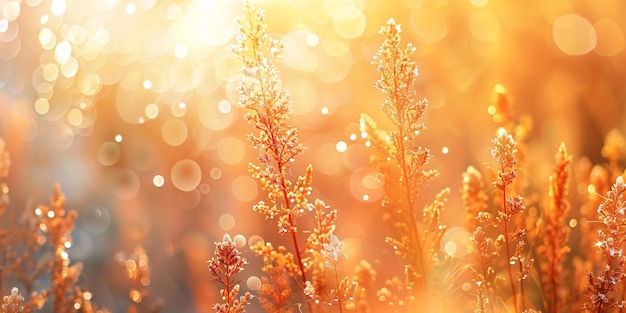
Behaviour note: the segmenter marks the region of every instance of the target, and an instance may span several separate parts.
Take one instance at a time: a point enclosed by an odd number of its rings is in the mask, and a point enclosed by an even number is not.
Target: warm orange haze
[[[626,310],[626,183],[626,5],[623,1],[363,0],[87,0],[0,0],[0,295],[2,312],[485,312],[621,312]]]

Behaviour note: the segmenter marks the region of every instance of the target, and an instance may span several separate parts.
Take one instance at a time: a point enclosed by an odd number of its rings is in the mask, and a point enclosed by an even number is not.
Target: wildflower
[[[10,295],[3,297],[1,308],[2,308],[2,312],[9,313],[19,313],[24,311],[24,307],[23,304],[24,298],[19,292],[18,288],[12,287]]]
[[[427,282],[429,273],[430,260],[437,260],[438,241],[446,227],[440,223],[439,218],[447,194],[445,190],[439,194],[433,204],[427,206],[422,212],[417,211],[421,187],[429,182],[438,175],[438,171],[425,168],[431,158],[430,149],[415,145],[419,135],[426,127],[422,120],[428,105],[427,99],[418,99],[415,85],[418,74],[417,64],[410,58],[416,48],[410,43],[402,48],[401,27],[391,18],[381,29],[380,34],[384,36],[384,40],[373,59],[380,77],[374,84],[385,97],[381,106],[382,111],[392,123],[393,129],[387,132],[380,129],[370,116],[363,114],[360,121],[361,135],[366,141],[366,145],[374,150],[370,162],[376,166],[385,186],[385,196],[382,204],[387,210],[386,215],[397,230],[395,236],[387,237],[385,241],[393,247],[395,253],[406,259],[405,274],[407,283],[411,292],[416,292],[425,297],[429,294]],[[398,301],[411,303],[416,300],[414,294]]]
[[[540,264],[541,270],[543,274],[542,279],[546,288],[549,312],[557,312],[563,301],[560,297],[560,290],[567,284],[561,283],[565,277],[562,277],[564,259],[569,250],[568,244],[569,234],[569,228],[564,223],[566,217],[569,211],[569,203],[566,197],[568,193],[569,173],[569,168],[572,157],[567,152],[564,144],[562,143],[555,158],[556,164],[553,175],[549,178],[549,189],[548,194],[550,198],[549,206],[545,211],[544,218],[545,222],[542,231],[542,242],[539,247],[538,252],[544,259]]]
[[[508,135],[505,129],[498,129],[498,136],[493,141],[494,147],[491,151],[492,157],[496,159],[499,164],[497,175],[498,179],[492,183],[498,190],[504,190],[507,186],[511,184],[517,175],[517,170],[516,166],[517,162],[516,155],[517,151],[516,146],[517,143],[509,133]]]
[[[600,244],[596,246],[602,253],[606,261],[604,268],[601,274],[596,277],[590,272],[587,274],[587,287],[591,294],[591,301],[587,302],[583,305],[583,309],[599,312],[606,312],[611,306],[618,306],[621,300],[618,298],[623,293],[621,289],[617,295],[618,283],[622,281],[626,276],[623,270],[626,260],[622,252],[622,248],[626,242],[626,218],[619,211],[626,203],[624,196],[624,192],[626,192],[626,187],[622,176],[618,176],[608,192],[604,202],[599,205],[598,210],[598,215],[604,228],[598,230],[598,241]]]
[[[344,243],[338,239],[337,235],[330,234],[328,243],[323,244],[324,250],[322,250],[322,254],[326,257],[329,266],[334,267],[339,263],[347,259],[347,255],[343,252],[344,250]]]
[[[274,312],[285,304],[291,291],[276,290],[269,282],[283,284],[285,274],[295,280],[305,298],[308,297],[305,290],[309,275],[314,274],[311,282],[316,289],[324,285],[325,275],[321,255],[323,249],[335,227],[336,210],[330,209],[320,200],[311,201],[313,167],[308,165],[304,173],[295,180],[291,180],[291,165],[304,150],[304,146],[299,142],[298,129],[287,124],[291,111],[291,95],[283,86],[277,67],[278,61],[284,49],[283,43],[267,36],[264,12],[255,8],[250,2],[246,2],[243,11],[243,17],[238,19],[239,29],[235,44],[230,47],[242,64],[242,79],[238,89],[239,93],[239,104],[248,110],[244,117],[255,129],[255,133],[249,134],[248,138],[254,148],[259,151],[258,164],[249,164],[249,171],[267,193],[267,200],[260,201],[252,208],[269,219],[276,220],[279,234],[291,237],[293,253],[287,253],[282,246],[270,252],[258,248],[266,263],[264,270],[269,276],[264,282],[260,291],[262,306],[268,311]],[[310,212],[314,212],[316,221],[312,231],[302,230],[297,226],[298,220]],[[303,246],[297,233],[310,232]],[[312,304],[307,300],[308,309],[312,311]]]
[[[224,287],[220,292],[224,303],[218,303],[214,305],[214,309],[221,313],[240,313],[245,312],[245,305],[249,304],[252,297],[250,293],[246,293],[242,296],[237,298],[240,288],[238,282],[234,280],[234,276],[244,270],[244,266],[246,263],[245,259],[241,257],[241,254],[236,247],[235,243],[228,234],[225,234],[221,242],[215,242],[216,249],[213,257],[207,262],[210,273],[214,276],[213,280],[219,283]]]

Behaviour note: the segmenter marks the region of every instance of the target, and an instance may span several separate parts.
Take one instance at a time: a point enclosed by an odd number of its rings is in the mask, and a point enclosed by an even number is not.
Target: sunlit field
[[[3,312],[491,312],[623,312],[626,305],[626,198],[626,35],[626,1],[360,0],[83,0],[0,0],[0,296]]]

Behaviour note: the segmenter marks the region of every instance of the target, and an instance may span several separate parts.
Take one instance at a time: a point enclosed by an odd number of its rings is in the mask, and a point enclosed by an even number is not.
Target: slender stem
[[[486,292],[489,291],[490,287],[489,289],[488,286],[486,282],[488,273],[488,267],[486,264],[485,259],[482,254],[479,258],[480,266],[481,264],[482,273],[485,285],[485,290]],[[496,301],[488,301],[491,309],[491,312],[494,313],[495,311],[494,306],[494,302]]]
[[[291,236],[299,268],[301,273],[302,281],[302,285],[301,290],[305,286],[307,281],[305,269],[302,261],[302,257],[297,238],[295,231],[291,231]],[[282,170],[282,164],[278,163],[281,182],[281,187],[283,195],[283,200],[285,204],[287,211],[290,212],[290,203],[286,188],[286,179]],[[290,226],[295,227],[295,220],[293,214],[288,215]],[[306,301],[309,312],[313,312],[311,303],[308,300]]]
[[[229,310],[232,306],[232,299],[230,298],[231,292],[231,278],[233,274],[230,270],[230,266],[227,265],[226,268],[226,277],[225,286],[226,302],[228,305]]]
[[[415,207],[414,201],[412,201],[410,183],[410,178],[408,174],[404,152],[403,133],[401,129],[399,133],[400,137],[400,151],[402,151],[402,155],[400,157],[401,168],[402,174],[402,178],[405,183],[405,194],[408,210],[409,208],[409,214],[408,221],[409,219],[411,233],[417,246],[416,248],[417,256],[417,262],[418,270],[421,275],[421,280],[425,293],[428,294],[428,285],[423,257],[423,247],[416,220]]]
[[[621,301],[624,302],[626,299],[626,288],[623,287],[622,290],[622,297]],[[623,309],[620,309],[620,312],[623,312]]]
[[[513,279],[513,275],[510,262],[511,258],[510,247],[510,241],[508,227],[508,222],[506,219],[503,224],[503,229],[505,242],[505,246],[507,261],[506,259],[508,274],[509,278],[512,292],[513,302],[515,311],[518,312],[517,299],[515,284]],[[508,212],[506,200],[506,187],[502,189],[503,195],[502,194],[503,200],[503,205],[504,215],[507,216]]]
[[[520,312],[523,310],[525,298],[525,292],[523,280],[524,279],[520,279],[519,281],[520,287],[520,303],[519,301],[520,307]],[[520,276],[522,272],[523,274],[523,266],[522,262],[518,260],[519,268],[519,270]]]
[[[271,144],[269,147],[274,155],[281,186],[282,194],[286,212],[291,212],[290,201],[287,190],[287,179],[283,170],[286,165],[283,160],[285,145],[274,144],[280,142],[276,137],[278,132],[276,130],[281,126],[276,126],[271,119],[275,117],[272,114],[273,102],[268,95],[272,93],[272,83],[265,80],[262,73],[257,76],[261,88],[262,102],[259,108],[252,107],[250,108],[259,112],[261,108],[265,109],[266,121],[262,117],[260,122],[266,126],[266,130],[260,129],[268,135],[268,140]],[[302,257],[296,234],[293,230],[296,223],[294,214],[288,213],[288,217],[289,223],[292,228],[291,237],[302,279],[302,284],[300,289],[303,290],[307,280],[304,265],[302,261]],[[261,67],[263,56],[259,53],[257,44],[251,44],[251,48],[253,63],[255,67]],[[254,13],[250,9],[248,19],[248,21],[255,21]],[[309,312],[313,312],[312,306],[310,301],[306,301]],[[254,34],[246,34],[251,38],[255,38]]]
[[[556,313],[557,311],[558,296],[556,268],[557,268],[556,251],[556,245],[551,243],[550,250],[551,257],[550,264],[550,282],[551,294],[549,306],[549,313]]]
[[[6,261],[6,254],[7,246],[3,246],[1,252],[1,254],[0,259],[1,257],[0,266],[0,292],[4,291],[3,290],[2,288],[3,286],[3,279],[4,269]]]
[[[598,292],[598,289],[596,289],[596,295],[599,293],[604,293],[606,292],[605,287],[605,282],[608,282],[610,279],[609,270],[605,270],[604,277],[602,281],[600,282],[601,284]],[[601,313],[605,311],[603,307],[604,302],[602,301],[601,301],[598,307],[597,313]],[[610,269],[613,257],[609,254],[607,257],[607,264]]]
[[[336,264],[335,265],[334,274],[336,287],[337,293],[338,304],[339,312],[342,313],[343,313],[343,301],[341,291],[339,288],[339,281]]]
[[[399,146],[398,153],[400,154],[398,157],[403,182],[405,198],[409,213],[408,220],[409,220],[411,233],[416,244],[417,260],[417,268],[420,274],[422,275],[421,280],[423,286],[423,290],[428,296],[428,285],[423,257],[423,248],[416,220],[415,207],[415,202],[413,201],[412,192],[418,192],[418,190],[413,190],[411,182],[411,178],[408,172],[408,166],[406,162],[406,158],[404,140],[405,136],[404,131],[404,115],[402,111],[402,105],[398,96],[398,92],[399,86],[397,68],[394,63],[393,69],[394,85],[393,101],[396,106],[396,110],[398,113],[398,142]]]

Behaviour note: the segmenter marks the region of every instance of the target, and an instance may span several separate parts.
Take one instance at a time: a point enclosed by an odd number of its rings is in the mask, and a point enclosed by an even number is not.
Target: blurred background
[[[243,121],[238,99],[239,65],[227,47],[233,40],[242,3],[234,0],[0,0],[0,135],[5,139],[12,161],[8,182],[12,209],[18,212],[48,202],[57,181],[67,197],[67,208],[79,212],[70,259],[86,265],[80,283],[94,292],[94,302],[117,313],[128,307],[128,284],[123,267],[116,263],[114,254],[142,244],[151,261],[151,293],[164,304],[163,312],[208,312],[218,295],[205,266],[224,232],[236,236],[241,244],[265,240],[288,246],[290,241],[277,235],[276,226],[252,211],[252,206],[267,195],[247,173],[247,164],[257,159],[245,137],[253,128]],[[380,109],[383,97],[373,86],[378,76],[371,60],[383,40],[378,31],[390,17],[402,25],[403,40],[416,46],[414,57],[420,69],[416,90],[431,103],[425,118],[427,128],[419,144],[430,148],[435,156],[429,166],[442,174],[422,192],[424,204],[432,201],[436,192],[447,185],[452,191],[444,218],[451,228],[462,225],[461,174],[469,164],[483,171],[491,160],[490,147],[497,125],[488,111],[496,84],[502,84],[517,116],[532,115],[533,125],[528,144],[530,183],[534,190],[545,190],[559,143],[564,142],[576,160],[584,156],[594,163],[604,162],[600,152],[606,133],[614,127],[624,131],[626,91],[626,1],[541,0],[513,1],[475,0],[267,0],[254,2],[266,12],[269,33],[287,45],[280,67],[284,84],[294,97],[291,124],[297,127],[307,150],[292,166],[293,175],[302,174],[307,163],[314,165],[313,194],[339,210],[337,234],[344,241],[353,264],[365,258],[375,265],[385,260],[400,264],[383,240],[390,230],[381,226],[381,190],[358,130],[359,114],[368,112],[384,129],[390,127]],[[241,276],[253,290],[257,284],[261,262],[243,245],[241,249],[251,265]]]

